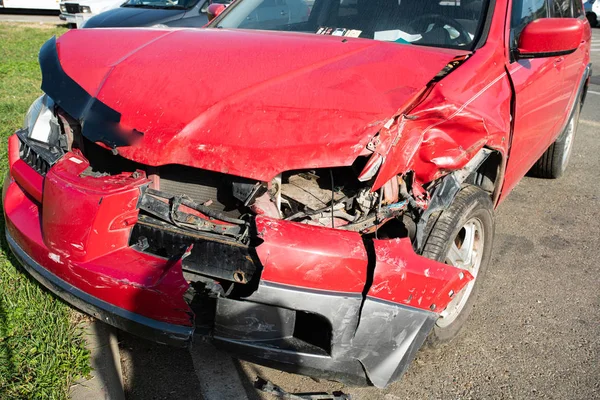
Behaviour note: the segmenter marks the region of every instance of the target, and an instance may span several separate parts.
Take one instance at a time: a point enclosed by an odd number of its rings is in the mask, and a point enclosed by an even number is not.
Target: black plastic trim
[[[131,145],[144,134],[136,130],[126,131],[120,126],[121,114],[88,93],[65,72],[61,66],[57,50],[56,37],[52,37],[42,47],[39,54],[39,59],[42,75],[42,90],[61,108],[73,118],[80,121],[82,128],[82,135],[94,142],[100,141],[113,148]]]
[[[545,58],[561,56],[568,55],[574,53],[577,49],[576,47],[575,49],[562,51],[539,53],[521,53],[517,50],[514,51],[515,58],[518,60],[521,59],[526,59]]]
[[[489,34],[493,20],[494,13],[496,9],[496,0],[489,0],[486,10],[487,13],[484,25],[480,32],[479,39],[476,45],[474,51],[482,47],[486,44]]]

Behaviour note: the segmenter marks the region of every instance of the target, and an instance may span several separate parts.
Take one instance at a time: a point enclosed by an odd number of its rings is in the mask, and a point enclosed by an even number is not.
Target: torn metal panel
[[[512,90],[503,65],[489,60],[493,60],[498,57],[498,49],[477,51],[449,76],[432,86],[427,96],[407,114],[401,115],[383,136],[373,156],[385,158],[372,188],[376,190],[396,175],[409,171],[414,171],[417,181],[422,184],[433,181],[452,171],[462,169],[484,146],[498,151],[503,155],[507,155],[511,130],[511,108]],[[473,71],[467,66],[474,63],[481,63],[490,67],[479,72],[476,85],[466,86],[468,82],[473,82]]]
[[[418,223],[417,234],[415,240],[415,248],[420,252],[424,245],[425,230],[430,217],[435,213],[443,210],[450,205],[462,187],[463,184],[469,176],[481,166],[493,151],[484,148],[477,153],[462,169],[455,171],[444,177],[442,181],[434,190],[427,208],[423,213]]]
[[[353,341],[353,346],[356,358],[360,360],[372,384],[380,388],[384,388],[390,383],[399,379],[406,370],[437,320],[437,314],[425,311],[416,311],[412,308],[380,300],[369,296],[366,300],[362,310],[360,323]]]
[[[421,309],[434,311],[438,313],[444,310],[454,295],[460,291],[473,278],[468,271],[464,270],[426,258],[416,254],[409,239],[380,240],[374,240],[376,263],[373,282],[368,292],[370,297]]]

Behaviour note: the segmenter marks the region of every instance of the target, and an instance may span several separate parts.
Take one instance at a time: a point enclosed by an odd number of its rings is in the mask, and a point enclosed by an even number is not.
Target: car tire
[[[587,13],[586,16],[591,27],[596,27],[598,24],[598,19],[596,14],[594,13]]]
[[[581,108],[580,102],[578,101],[570,118],[565,129],[552,145],[546,151],[530,170],[529,175],[540,178],[553,179],[558,179],[563,175],[568,165],[573,148],[573,144],[578,125]]]
[[[431,216],[426,230],[427,235],[422,255],[428,258],[468,270],[474,276],[474,280],[453,297],[452,301],[445,310],[441,311],[440,315],[426,342],[429,347],[438,347],[450,341],[457,336],[464,325],[473,308],[477,293],[491,259],[495,227],[493,204],[489,194],[478,187],[469,185],[463,188],[457,195],[451,205],[440,213]],[[465,260],[458,260],[456,256],[457,250],[462,254],[470,253]],[[471,241],[470,250],[468,245]]]

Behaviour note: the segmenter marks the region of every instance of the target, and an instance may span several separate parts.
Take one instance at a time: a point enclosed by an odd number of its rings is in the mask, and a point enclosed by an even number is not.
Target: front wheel
[[[594,13],[587,13],[587,15],[586,16],[591,27],[596,27],[598,24],[598,18],[596,14]]]
[[[446,309],[442,311],[428,339],[428,344],[434,347],[449,341],[458,335],[473,308],[478,289],[490,262],[492,250],[495,226],[493,214],[493,204],[489,194],[476,186],[467,186],[460,191],[451,205],[437,216],[433,215],[428,226],[428,232],[422,256],[438,261],[469,271],[474,278],[460,292],[456,293]]]

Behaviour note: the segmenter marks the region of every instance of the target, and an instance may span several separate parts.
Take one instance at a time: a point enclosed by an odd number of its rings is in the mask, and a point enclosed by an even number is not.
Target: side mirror
[[[224,11],[226,7],[224,4],[214,3],[209,6],[208,5],[207,13],[209,21],[211,21],[219,15]]]
[[[518,49],[516,57],[520,59],[529,58],[536,58],[551,57],[565,55],[572,53],[577,50],[582,41],[584,30],[584,23],[578,19],[572,18],[542,18],[529,23],[523,30],[519,38]]]

